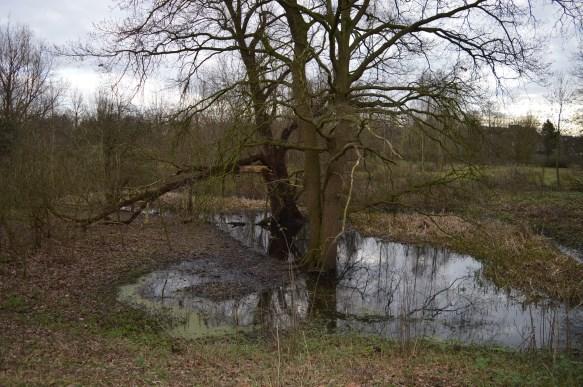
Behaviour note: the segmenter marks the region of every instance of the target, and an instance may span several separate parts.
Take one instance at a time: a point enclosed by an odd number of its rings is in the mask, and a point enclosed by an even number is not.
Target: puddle
[[[173,336],[192,338],[221,335],[238,331],[249,332],[275,323],[281,329],[288,328],[307,317],[308,305],[307,287],[304,278],[295,279],[294,285],[283,285],[273,289],[273,283],[256,275],[248,265],[225,267],[212,258],[204,258],[191,261],[187,261],[163,270],[154,272],[140,278],[137,283],[125,286],[120,289],[118,298],[123,302],[143,307],[153,313],[160,314],[174,322],[169,332]]]
[[[568,247],[564,245],[558,244],[557,243],[557,248],[564,254],[572,258],[578,262],[578,263],[583,264],[583,251],[579,249]]]
[[[529,304],[517,291],[501,291],[482,276],[482,265],[470,256],[457,254],[444,249],[387,242],[376,238],[364,237],[352,231],[345,234],[339,244],[337,281],[332,285],[320,280],[316,288],[314,278],[288,272],[275,282],[255,274],[252,265],[261,265],[270,259],[264,257],[241,265],[222,264],[219,258],[205,258],[186,262],[144,276],[135,284],[123,287],[120,292],[120,300],[172,317],[175,322],[169,332],[174,336],[193,337],[217,335],[239,331],[250,332],[289,328],[303,322],[322,324],[330,330],[375,335],[396,339],[427,337],[471,343],[492,343],[521,349],[541,347],[583,349],[583,312],[582,308],[572,309],[548,300]],[[214,219],[218,227],[256,252],[267,253],[271,242],[269,232],[256,224],[264,218],[261,214],[217,215]],[[300,251],[304,243],[300,235],[294,242],[286,242],[292,251]]]

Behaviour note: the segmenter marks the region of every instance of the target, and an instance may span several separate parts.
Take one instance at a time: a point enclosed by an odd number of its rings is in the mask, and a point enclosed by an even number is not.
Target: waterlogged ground
[[[269,251],[270,233],[256,224],[263,219],[263,214],[221,215],[213,218],[219,228],[252,250],[237,260],[218,256],[186,261],[146,275],[133,284],[121,287],[120,300],[172,318],[168,333],[174,336],[191,338],[225,334],[235,331],[259,332],[263,331],[278,332],[300,324],[316,324],[334,332],[354,332],[404,340],[421,337],[429,337],[471,343],[493,343],[516,348],[569,348],[579,352],[583,347],[583,310],[544,300],[529,303],[516,291],[498,289],[481,275],[482,265],[470,256],[457,254],[443,249],[387,242],[377,238],[364,237],[353,231],[346,233],[339,245],[339,265],[336,282],[295,274],[286,262],[276,261],[258,253]],[[301,251],[303,243],[301,236],[288,243],[292,252]]]
[[[324,324],[314,324],[287,331],[278,328],[267,335],[251,336],[245,333],[193,340],[169,336],[160,328],[157,318],[117,301],[119,285],[134,283],[143,274],[165,271],[200,260],[200,266],[193,266],[207,282],[204,287],[192,286],[200,298],[209,300],[212,307],[223,301],[227,315],[242,293],[246,293],[254,311],[269,310],[255,305],[267,305],[267,297],[256,302],[252,295],[274,288],[273,277],[285,290],[290,284],[287,264],[267,259],[209,225],[183,221],[177,217],[159,218],[153,216],[147,224],[142,218],[131,225],[94,225],[85,232],[76,228],[67,233],[56,234],[23,263],[20,256],[0,255],[0,386],[41,385],[71,385],[272,386],[323,386],[370,386],[374,385],[417,386],[519,385],[570,386],[583,385],[583,365],[580,358],[573,354],[536,351],[519,352],[486,346],[467,346],[431,340],[408,342],[380,340],[376,337],[343,333],[334,319],[328,317],[331,333]],[[220,264],[227,271],[246,266],[248,282],[244,282],[235,277],[225,284],[212,279],[208,270]],[[329,297],[319,297],[309,292],[309,310],[336,310],[336,288],[326,288],[334,291]],[[286,316],[285,313],[240,313],[250,316]],[[290,294],[279,292],[277,305],[283,305],[282,299],[290,300]],[[282,318],[277,324],[262,322],[265,326],[285,326]],[[212,320],[203,321],[204,327],[213,326]],[[299,316],[303,313],[301,304],[297,303]],[[159,299],[147,300],[159,306]],[[178,303],[177,310],[185,311]]]
[[[572,258],[578,262],[578,263],[583,264],[583,250],[574,248],[558,244],[560,245],[557,245],[558,249],[564,254],[571,257]]]

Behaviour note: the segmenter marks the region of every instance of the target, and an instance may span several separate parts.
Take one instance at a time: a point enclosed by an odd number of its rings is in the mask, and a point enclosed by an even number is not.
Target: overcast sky
[[[116,13],[115,2],[110,0],[0,0],[0,22],[4,23],[8,21],[14,24],[26,24],[32,29],[37,37],[51,44],[59,44],[86,39],[88,34],[94,29],[93,25],[107,19],[114,19],[121,16]],[[549,93],[547,88],[528,82],[513,85],[511,97],[506,96],[499,100],[499,109],[510,115],[521,116],[531,113],[542,121],[546,119],[556,120],[556,115],[544,97]],[[89,95],[106,81],[98,71],[97,64],[92,62],[74,63],[67,61],[59,61],[56,71],[58,77],[62,78],[72,87],[80,90]],[[558,71],[568,72],[572,65],[572,57],[577,48],[577,40],[575,34],[571,32],[564,38],[551,38],[546,59]],[[145,101],[153,94],[160,95],[164,86],[158,82],[149,85],[148,89],[138,97]],[[539,9],[537,13],[542,21],[552,13],[547,9]],[[558,32],[554,31],[557,37]]]
[[[25,24],[29,26],[37,37],[50,44],[65,44],[70,41],[75,41],[86,37],[88,33],[92,31],[94,23],[112,16],[111,2],[106,0],[0,0],[0,15],[2,23]],[[96,71],[88,64],[76,64],[59,61],[57,71],[59,76],[64,78],[72,85],[80,89],[90,90],[98,86],[98,79]]]

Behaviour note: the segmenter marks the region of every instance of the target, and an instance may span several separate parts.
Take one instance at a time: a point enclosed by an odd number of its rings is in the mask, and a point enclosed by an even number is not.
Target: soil
[[[13,340],[21,336],[26,328],[17,322],[21,318],[48,313],[61,323],[79,322],[82,326],[83,321],[92,320],[104,325],[116,312],[121,313],[128,308],[116,300],[118,286],[134,282],[141,275],[173,264],[190,260],[202,260],[215,272],[228,271],[237,266],[239,273],[252,273],[236,286],[216,286],[204,290],[215,299],[221,299],[227,291],[231,295],[282,283],[286,276],[287,266],[283,262],[255,253],[209,224],[197,223],[184,224],[177,219],[160,222],[160,218],[154,218],[149,225],[137,220],[133,225],[96,225],[83,232],[72,229],[67,238],[48,239],[40,249],[23,260],[23,256],[4,256],[0,269],[0,329],[9,353],[23,350],[22,343]]]
[[[102,298],[92,295],[111,293],[112,287],[130,282],[139,275],[183,261],[204,259],[209,262],[215,271],[228,271],[237,266],[239,272],[253,273],[246,285],[240,288],[244,294],[252,286],[264,287],[268,281],[278,285],[285,278],[287,267],[284,263],[252,251],[209,224],[199,223],[184,224],[178,221],[163,224],[155,220],[149,224],[138,222],[128,226],[97,225],[66,240],[49,239],[41,249],[26,259],[26,267],[21,259],[14,256],[9,264],[0,266],[0,294],[18,293],[29,301],[43,301],[34,306],[45,309],[55,303],[62,305],[81,305],[90,310],[101,307]],[[228,290],[233,294],[234,287]]]

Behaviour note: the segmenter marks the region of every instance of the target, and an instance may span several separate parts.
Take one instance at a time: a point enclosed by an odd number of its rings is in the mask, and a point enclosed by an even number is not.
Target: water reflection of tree
[[[340,240],[338,257],[339,261],[337,277],[333,281],[309,278],[304,288],[309,295],[302,298],[309,307],[311,316],[335,322],[331,326],[358,324],[358,329],[405,339],[427,335],[454,338],[468,342],[501,341],[525,348],[542,346],[556,348],[570,341],[570,324],[564,313],[555,306],[536,304],[522,304],[522,298],[513,292],[497,289],[481,276],[481,267],[474,259],[427,246],[410,246],[364,237],[353,231],[348,231]],[[295,301],[286,296],[284,289],[262,296],[258,309],[262,310],[260,318],[265,326],[295,325],[301,318],[295,310]],[[261,241],[270,239],[264,237],[265,229],[251,232],[244,243],[257,246]]]
[[[452,295],[460,283],[472,276],[462,276],[446,282],[438,277],[439,270],[450,258],[446,251],[417,246],[412,247],[378,240],[374,244],[365,245],[366,238],[362,238],[357,235],[351,235],[346,239],[346,248],[340,256],[344,257],[339,288],[344,294],[338,306],[347,318],[378,323],[384,320],[387,325],[398,325],[400,334],[409,337],[424,332],[427,326],[425,322],[434,320],[445,314],[459,313],[474,307],[471,299],[457,293]]]
[[[262,292],[259,297],[259,301],[255,315],[255,322],[269,329],[274,333],[280,330],[286,330],[297,326],[307,318],[310,300],[309,298],[307,285],[304,279],[300,278],[295,282],[273,289]]]
[[[283,260],[292,261],[301,256],[305,250],[305,238],[297,238],[302,235],[302,224],[293,224],[283,225],[278,223],[265,212],[260,213],[238,214],[222,214],[214,216],[214,220],[218,227],[233,237],[246,245],[272,257]]]

